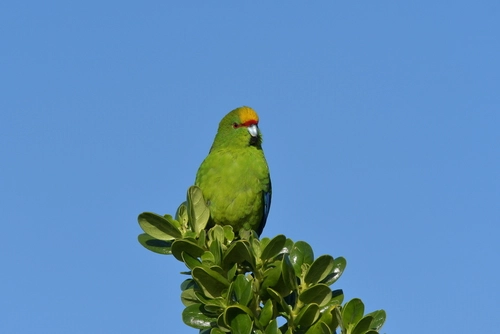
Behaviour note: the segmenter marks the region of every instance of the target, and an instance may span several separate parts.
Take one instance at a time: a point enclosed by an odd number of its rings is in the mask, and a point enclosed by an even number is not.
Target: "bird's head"
[[[214,142],[212,149],[215,147],[242,147],[254,146],[259,148],[261,147],[262,137],[258,125],[259,119],[257,114],[251,107],[240,107],[228,113],[221,121]]]

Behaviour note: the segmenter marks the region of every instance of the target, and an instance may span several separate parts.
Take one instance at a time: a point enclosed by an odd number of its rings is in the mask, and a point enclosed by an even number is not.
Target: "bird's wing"
[[[271,180],[269,177],[269,190],[263,192],[263,200],[264,204],[263,209],[263,214],[262,219],[260,223],[256,232],[260,236],[265,226],[269,212],[271,204],[272,190]]]

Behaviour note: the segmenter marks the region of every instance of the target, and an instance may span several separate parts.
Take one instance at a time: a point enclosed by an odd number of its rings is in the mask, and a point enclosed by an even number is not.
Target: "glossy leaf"
[[[207,235],[206,230],[201,230],[197,238],[197,244],[202,248],[206,246],[207,240]],[[196,240],[196,235],[195,238]]]
[[[297,316],[294,320],[294,322],[295,326],[299,326],[300,328],[304,329],[312,325],[319,317],[320,316],[319,307],[317,304],[306,304],[301,310]]]
[[[328,325],[324,322],[323,321],[319,321],[317,322],[307,330],[305,334],[331,334],[332,332]]]
[[[278,235],[272,239],[267,245],[262,252],[261,258],[264,262],[265,261],[274,257],[278,255],[282,250],[284,246],[286,241],[286,237],[283,235]]]
[[[209,311],[209,307],[210,307],[219,311],[227,306],[227,301],[222,297],[213,298],[207,297],[201,292],[195,291],[195,295],[199,302],[203,304],[206,310]]]
[[[290,309],[287,303],[286,304],[282,296],[276,291],[271,288],[267,288],[266,290],[270,297],[280,306],[282,310],[288,313],[290,310]]]
[[[236,333],[241,334],[251,334],[253,327],[253,322],[249,314],[251,314],[251,311],[245,307],[243,307],[240,305],[232,305],[227,308],[224,312],[224,321],[231,329],[231,333],[236,334]]]
[[[196,282],[202,289],[206,296],[211,298],[215,298],[221,295],[223,290],[229,288],[229,281],[223,276],[215,271],[211,269],[201,267],[197,267],[192,270],[192,275]]]
[[[268,299],[264,305],[259,316],[258,320],[260,324],[262,327],[266,327],[274,317],[274,307],[271,299]]]
[[[315,260],[312,264],[305,276],[304,281],[308,284],[315,284],[321,281],[329,275],[333,271],[334,267],[334,260],[332,256],[328,255],[322,255]]]
[[[231,331],[231,329],[228,324],[227,326],[224,320],[224,313],[222,313],[218,316],[217,320],[217,324],[218,328],[222,330],[227,333]]]
[[[343,291],[342,289],[332,290],[332,300],[329,302],[335,301],[337,305],[341,305],[342,304],[344,300],[344,296]]]
[[[208,206],[207,206],[200,188],[196,186],[191,186],[188,190],[187,198],[188,208],[189,223],[196,234],[198,234],[201,230],[205,229],[206,226],[210,217],[210,212]]]
[[[271,268],[269,269],[264,272],[264,278],[262,283],[261,284],[261,290],[265,290],[270,287],[274,289],[278,284],[279,280],[281,276],[281,267],[279,266],[275,266],[277,267]]]
[[[344,296],[342,290],[333,290],[335,291],[331,291],[331,299],[324,305],[320,306],[320,311],[322,312],[327,309],[332,307],[333,306],[339,306],[342,304]]]
[[[182,261],[183,261],[182,256],[182,252],[184,252],[196,258],[200,257],[205,251],[196,243],[192,241],[185,239],[177,239],[173,242],[172,247],[172,253],[177,260]]]
[[[297,241],[292,247],[290,253],[290,259],[294,268],[295,272],[298,277],[302,277],[302,264],[306,263],[307,264],[312,264],[314,259],[314,255],[311,246],[307,243],[303,241]]]
[[[225,334],[227,333],[223,331],[218,328],[214,328],[208,333],[211,334]],[[201,332],[200,334],[202,334]]]
[[[181,300],[184,306],[189,306],[200,302],[196,296],[194,289],[188,289],[181,292]]]
[[[225,239],[231,242],[232,240],[233,242],[235,235],[232,226],[228,225],[224,225],[226,226],[223,226],[224,235]]]
[[[335,309],[337,306],[330,305],[328,308],[324,309],[320,308],[321,318],[320,316],[320,321],[324,322],[333,332],[338,326],[338,320],[335,314]]]
[[[260,259],[262,252],[260,241],[258,238],[252,238],[252,240],[248,242],[250,242],[250,250],[253,254],[256,260],[256,263],[257,265],[261,263],[262,262]]]
[[[142,212],[138,217],[138,221],[141,228],[149,235],[157,239],[162,240],[171,240],[182,237],[182,235],[178,228],[176,228],[174,223],[170,222],[174,219],[167,215],[168,218],[149,212]]]
[[[237,268],[238,270],[238,266],[236,263],[228,270],[227,271],[227,279],[230,281],[232,281],[234,278],[236,274]]]
[[[266,328],[264,332],[264,334],[281,334],[281,332],[278,328],[278,323],[276,319],[272,319],[274,320],[270,321]]]
[[[333,284],[334,282],[338,280],[343,273],[346,267],[346,262],[345,258],[341,257],[339,257],[334,260],[334,264],[332,272],[325,277],[321,282],[322,283],[329,285]]]
[[[168,255],[172,253],[171,250],[172,241],[168,241],[160,240],[156,239],[145,233],[138,235],[138,240],[142,246],[149,250],[159,254]]]
[[[187,209],[187,202],[183,202],[178,208],[176,213],[175,218],[183,227],[187,227],[188,223],[188,218],[189,220]]]
[[[224,228],[220,225],[216,225],[210,229],[208,233],[209,234],[209,238],[213,243],[214,239],[218,241],[220,245],[224,244],[225,237]]]
[[[285,244],[283,248],[282,253],[285,253],[290,254],[291,251],[294,245],[293,239],[287,238]]]
[[[310,287],[302,292],[299,296],[299,300],[305,304],[314,303],[320,305],[318,306],[323,306],[327,304],[331,300],[332,296],[332,292],[330,288],[326,285],[322,284],[318,284]]]
[[[209,251],[205,251],[201,256],[201,260],[204,265],[209,266],[215,264],[216,264],[215,258],[213,253]]]
[[[194,304],[185,308],[183,312],[182,311],[182,316],[183,322],[189,326],[199,329],[207,329],[212,327],[216,320],[216,318],[209,314],[205,311],[202,304]]]
[[[183,261],[188,268],[192,270],[194,268],[198,266],[201,266],[201,262],[196,258],[195,258],[188,254],[184,252],[182,252],[181,255]]]
[[[209,248],[211,254],[213,255],[214,259],[214,263],[219,264],[223,263],[222,262],[222,250],[221,243],[216,239],[215,239],[211,241]]]
[[[295,272],[292,264],[290,261],[288,254],[284,254],[283,259],[281,263],[281,266],[282,278],[286,288],[290,291],[296,290],[297,288],[297,277],[295,276]]]
[[[249,263],[252,268],[255,268],[255,259],[248,245],[248,241],[239,240],[232,243],[229,247],[225,253],[223,261],[224,267],[227,268],[232,266],[236,263],[240,264],[245,261]]]
[[[263,237],[263,238],[259,240],[260,245],[261,249],[261,254],[262,252],[267,246],[271,240],[269,237]]]
[[[377,331],[382,327],[385,322],[386,318],[386,312],[383,310],[378,310],[365,315],[367,316],[371,316],[374,318],[373,319],[370,325],[370,329],[377,330]]]
[[[250,302],[252,300],[253,296],[252,282],[247,279],[244,274],[239,274],[236,278],[233,285],[233,290],[237,301],[242,305],[247,306]]]
[[[183,291],[189,289],[193,289],[197,288],[197,284],[196,283],[193,279],[190,278],[185,280],[181,283],[181,291]]]
[[[356,324],[352,332],[352,334],[365,334],[369,329],[370,331],[370,325],[373,319],[373,317],[369,316],[365,316]]]
[[[362,301],[358,298],[354,298],[345,304],[342,310],[342,321],[344,328],[349,328],[353,327],[356,323],[362,319],[364,312],[364,305]]]

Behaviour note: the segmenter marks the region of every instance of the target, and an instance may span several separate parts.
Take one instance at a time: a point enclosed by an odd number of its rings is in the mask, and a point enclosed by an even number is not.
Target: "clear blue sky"
[[[89,1],[79,4],[63,1],[4,2],[0,6],[0,207],[3,223],[0,251],[0,333],[197,333],[182,323],[179,285],[185,277],[178,273],[186,268],[172,257],[156,255],[142,248],[135,238],[141,231],[135,217],[141,212],[174,213],[209,149],[221,117],[238,106],[249,105],[258,111],[273,182],[273,201],[264,236],[281,234],[311,243],[317,255],[343,256],[349,261],[345,274],[333,287],[343,289],[347,299],[361,297],[368,311],[383,308],[388,312],[384,333],[489,333],[498,327],[500,228],[500,2],[385,1],[249,4],[222,5],[194,2],[173,5],[163,2]]]

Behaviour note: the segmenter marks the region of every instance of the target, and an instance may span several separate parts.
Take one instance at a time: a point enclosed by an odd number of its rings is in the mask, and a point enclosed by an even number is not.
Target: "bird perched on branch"
[[[259,236],[265,225],[271,202],[271,183],[268,166],[262,148],[262,136],[258,127],[259,118],[256,112],[248,107],[242,107],[229,112],[221,121],[213,143],[209,153],[198,169],[195,183],[202,191],[204,197],[210,209],[211,217],[211,224],[231,225],[236,232],[243,228],[249,230],[255,230]]]

